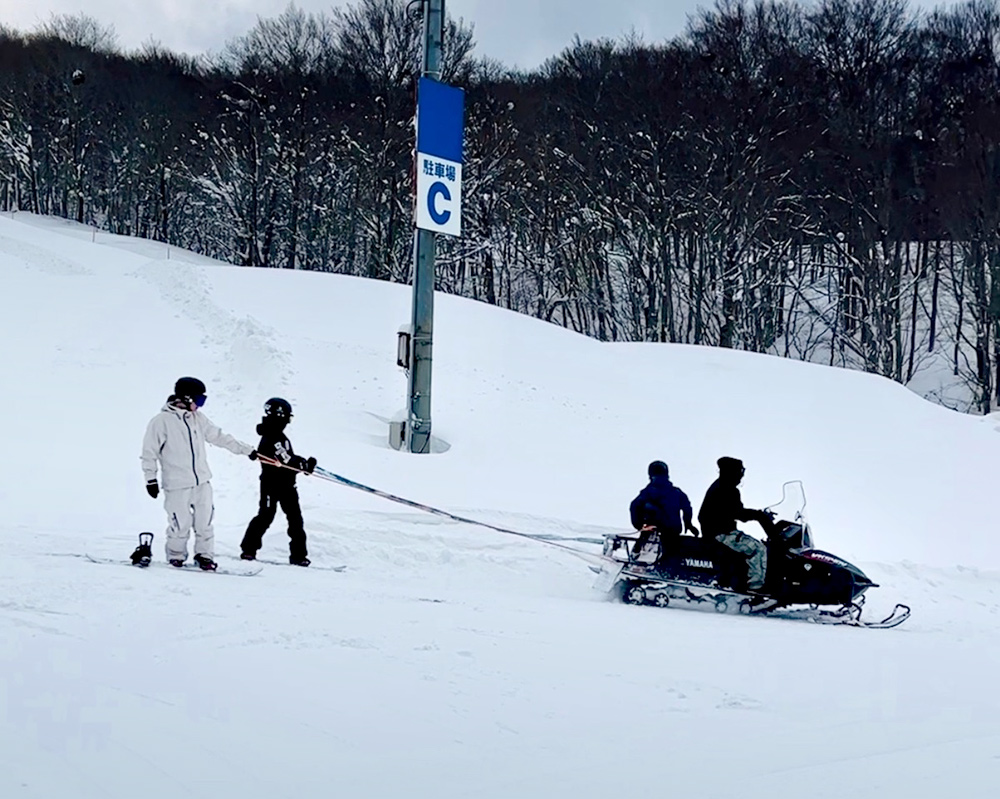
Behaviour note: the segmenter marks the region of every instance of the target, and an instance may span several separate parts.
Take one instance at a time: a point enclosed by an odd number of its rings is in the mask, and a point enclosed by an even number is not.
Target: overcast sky
[[[478,54],[498,59],[507,65],[530,69],[559,52],[578,34],[582,39],[617,38],[633,29],[648,43],[674,38],[684,30],[688,17],[699,7],[713,7],[715,0],[445,0],[448,13],[474,24]],[[289,3],[285,0],[0,0],[0,23],[26,32],[56,13],[86,13],[103,23],[114,25],[123,49],[133,49],[152,38],[173,51],[195,55],[220,49],[225,41],[252,28],[258,16],[271,17],[280,13]],[[297,0],[296,6],[309,11],[323,11],[350,4],[348,0]],[[926,9],[957,4],[952,0],[910,0],[911,7]]]

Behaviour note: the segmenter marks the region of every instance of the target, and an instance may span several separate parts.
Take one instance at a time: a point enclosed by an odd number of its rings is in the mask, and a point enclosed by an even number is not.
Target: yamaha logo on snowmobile
[[[703,559],[687,558],[683,558],[683,565],[693,568],[708,569],[710,570],[715,568],[715,567],[712,561]]]

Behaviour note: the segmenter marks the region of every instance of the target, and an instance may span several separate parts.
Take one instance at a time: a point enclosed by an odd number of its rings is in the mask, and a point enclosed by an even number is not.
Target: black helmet
[[[648,476],[651,478],[659,476],[669,476],[669,472],[667,464],[662,461],[657,460],[650,463],[648,467]]]
[[[179,398],[186,399],[193,402],[200,397],[204,397],[206,393],[206,388],[204,383],[199,379],[192,377],[181,377],[176,382],[174,388],[174,395]]]
[[[270,417],[287,421],[292,415],[292,408],[289,402],[282,398],[275,397],[266,401],[264,405],[265,417]]]

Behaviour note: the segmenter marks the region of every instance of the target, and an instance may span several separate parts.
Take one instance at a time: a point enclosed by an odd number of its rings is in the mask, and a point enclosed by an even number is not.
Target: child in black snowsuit
[[[297,468],[311,474],[316,465],[316,458],[305,459],[293,453],[291,444],[284,431],[292,416],[292,406],[285,399],[273,398],[264,403],[265,414],[256,430],[262,436],[256,454],[281,462],[293,468],[286,468],[261,463],[259,512],[250,522],[241,544],[241,559],[253,560],[262,545],[262,538],[275,516],[279,504],[287,519],[290,553],[289,561],[291,565],[307,566],[311,563],[307,556],[306,537],[295,481]]]

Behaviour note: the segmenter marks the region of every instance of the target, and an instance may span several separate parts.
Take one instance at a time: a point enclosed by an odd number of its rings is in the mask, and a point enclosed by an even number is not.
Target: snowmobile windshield
[[[808,521],[805,514],[806,500],[803,486],[801,481],[788,481],[783,485],[781,501],[766,508],[774,513],[776,520],[785,520],[799,525],[808,530]]]

